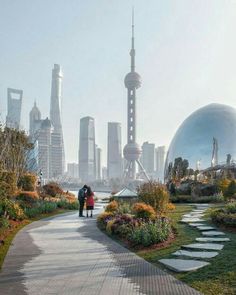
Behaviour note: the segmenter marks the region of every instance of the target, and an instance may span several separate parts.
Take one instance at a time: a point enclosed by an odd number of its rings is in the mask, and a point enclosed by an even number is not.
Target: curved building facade
[[[180,126],[171,142],[168,152],[165,165],[166,170],[170,163],[174,163],[175,158],[180,157],[189,161],[189,167],[195,170],[196,168],[202,170],[217,164],[226,163],[227,155],[230,154],[232,160],[236,160],[236,109],[232,107],[225,105],[213,103],[199,109],[190,115]]]

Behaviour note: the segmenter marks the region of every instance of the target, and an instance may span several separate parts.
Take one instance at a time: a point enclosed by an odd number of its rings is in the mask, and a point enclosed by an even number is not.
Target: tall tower
[[[126,76],[124,82],[127,89],[128,104],[127,107],[127,143],[123,151],[125,159],[127,160],[127,164],[125,168],[124,175],[126,181],[132,180],[131,181],[136,179],[136,161],[140,167],[141,172],[143,172],[146,178],[149,179],[142,165],[139,160],[141,154],[141,150],[140,146],[136,142],[136,91],[141,85],[141,78],[139,74],[135,70],[135,60],[134,37],[134,11],[132,14],[132,30],[131,49],[130,53],[131,59],[131,70]]]
[[[40,111],[37,106],[35,101],[33,108],[30,112],[29,118],[30,123],[29,132],[31,137],[33,137],[38,128],[37,127],[38,123],[42,124],[41,123],[41,115]]]
[[[96,159],[95,138],[95,131],[94,120],[92,117],[86,116],[88,117],[81,118],[80,121],[80,130],[79,151],[79,178],[83,181],[94,181],[96,178]]]
[[[119,178],[119,180],[122,176],[122,158],[121,137],[121,124],[117,122],[108,122],[108,138],[107,145],[108,143],[107,150],[107,160],[108,178],[110,179],[115,178]]]
[[[13,89],[14,88],[9,88],[7,89],[8,103],[8,111],[6,119],[6,123],[7,127],[17,129],[21,128],[20,127],[21,114],[22,104],[23,90]]]
[[[53,128],[51,146],[50,169],[50,177],[56,177],[60,176],[64,173],[65,167],[65,162],[64,145],[62,128],[61,119],[61,112],[62,80],[63,76],[60,65],[54,63],[54,67],[52,71],[51,97],[50,114],[50,120],[52,124]]]

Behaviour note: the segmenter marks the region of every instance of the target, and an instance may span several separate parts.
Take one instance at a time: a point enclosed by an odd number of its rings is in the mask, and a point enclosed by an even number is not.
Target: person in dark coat
[[[83,214],[84,205],[86,197],[86,194],[88,187],[89,186],[85,185],[79,190],[78,194],[79,208],[79,217],[86,217]]]

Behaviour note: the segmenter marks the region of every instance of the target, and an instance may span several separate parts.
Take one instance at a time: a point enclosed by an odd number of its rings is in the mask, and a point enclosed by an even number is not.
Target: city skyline
[[[24,90],[22,117],[23,127],[28,130],[28,114],[35,100],[44,117],[49,116],[50,91],[50,71],[53,64],[57,63],[62,66],[64,74],[64,84],[62,97],[63,117],[63,129],[65,140],[66,162],[77,162],[79,138],[79,119],[85,116],[93,116],[96,121],[97,143],[106,155],[106,126],[109,121],[121,122],[123,130],[126,130],[126,92],[123,86],[123,77],[126,73],[129,60],[127,53],[130,41],[131,6],[135,4],[136,26],[136,48],[138,52],[138,69],[142,73],[143,83],[137,98],[137,111],[139,115],[137,142],[151,141],[158,145],[168,145],[182,122],[190,113],[211,102],[225,103],[235,107],[235,71],[236,61],[233,57],[236,49],[236,43],[233,37],[236,15],[236,4],[232,2],[212,1],[179,1],[177,5],[173,0],[166,3],[159,1],[150,1],[148,6],[140,1],[124,1],[116,5],[114,1],[101,1],[99,7],[94,0],[90,4],[79,1],[71,1],[71,5],[66,5],[66,1],[60,1],[47,3],[47,13],[43,4],[36,0],[33,8],[29,1],[23,1],[19,4],[1,1],[0,22],[2,29],[3,45],[0,50],[0,65],[2,70],[0,76],[0,104],[1,122],[7,115],[7,87]],[[123,131],[122,142],[126,142],[126,136]],[[9,15],[15,19],[14,25],[10,20]],[[34,36],[29,32],[33,25]],[[17,51],[12,44],[17,43]],[[173,120],[167,119],[170,114]]]

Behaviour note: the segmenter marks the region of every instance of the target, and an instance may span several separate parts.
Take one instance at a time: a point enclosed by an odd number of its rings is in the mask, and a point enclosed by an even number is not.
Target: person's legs
[[[87,208],[86,212],[87,210],[87,215],[86,215],[88,218],[89,211]]]
[[[90,210],[91,214],[90,217],[93,217],[93,210]]]
[[[79,200],[79,216],[82,217],[83,215],[84,204],[84,200]]]

